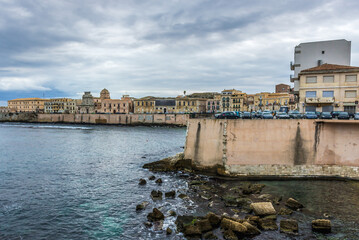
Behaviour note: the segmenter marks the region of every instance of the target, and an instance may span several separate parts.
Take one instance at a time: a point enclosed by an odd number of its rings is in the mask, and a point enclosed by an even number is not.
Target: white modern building
[[[294,92],[297,103],[299,99],[299,82],[298,75],[302,70],[311,68],[319,66],[325,63],[329,64],[333,64],[350,66],[351,54],[351,42],[344,39],[334,40],[313,42],[301,43],[295,47],[294,52],[294,62],[290,62],[290,67],[294,74],[290,76],[290,81],[294,83]]]

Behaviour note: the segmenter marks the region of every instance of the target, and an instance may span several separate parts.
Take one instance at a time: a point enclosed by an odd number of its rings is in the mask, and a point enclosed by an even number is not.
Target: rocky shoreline
[[[266,187],[264,184],[252,183],[244,181],[233,183],[223,180],[219,180],[213,176],[223,176],[223,169],[219,166],[207,169],[200,169],[194,166],[190,160],[183,159],[183,155],[179,154],[175,157],[167,158],[162,160],[144,165],[143,167],[153,172],[180,172],[186,178],[188,186],[188,192],[185,194],[179,191],[175,190],[163,193],[158,190],[153,190],[150,197],[155,201],[161,201],[162,199],[173,198],[190,199],[198,204],[202,208],[203,215],[179,215],[176,219],[176,229],[169,228],[163,229],[163,221],[166,217],[165,215],[173,217],[178,214],[174,211],[162,214],[161,209],[153,208],[147,215],[147,219],[144,223],[146,227],[165,231],[168,236],[172,236],[175,232],[182,235],[188,239],[229,239],[233,240],[240,239],[254,238],[268,231],[276,231],[293,237],[297,236],[301,230],[294,213],[305,211],[305,206],[295,199],[291,198],[285,199],[281,196],[275,196],[261,191]],[[332,229],[332,223],[328,218],[316,219],[306,224],[310,225],[313,232],[319,232],[323,234],[330,233]],[[142,202],[136,206],[136,211],[144,211],[149,206],[148,202]],[[147,181],[156,181],[157,184],[161,184],[162,180],[152,176]],[[146,185],[146,179],[139,179],[139,185]],[[213,179],[200,175],[203,173],[211,175]]]

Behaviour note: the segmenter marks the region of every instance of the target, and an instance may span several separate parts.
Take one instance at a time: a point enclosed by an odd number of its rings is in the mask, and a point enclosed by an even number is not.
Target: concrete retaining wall
[[[135,125],[167,125],[186,126],[189,118],[189,114],[33,114],[18,113],[14,114],[0,115],[0,121],[14,121],[29,122],[64,123],[74,123],[97,124],[112,124]]]
[[[346,121],[330,120],[326,121],[310,120],[224,120],[190,119],[188,125],[188,131],[185,150],[185,157],[193,160],[197,165],[207,167],[219,164],[225,167],[227,174],[239,176],[335,176],[355,178],[359,178],[359,132],[359,121]]]

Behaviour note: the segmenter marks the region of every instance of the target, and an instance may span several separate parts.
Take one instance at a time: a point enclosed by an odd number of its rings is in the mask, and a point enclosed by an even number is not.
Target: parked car
[[[333,118],[330,112],[322,112],[319,118],[322,119],[332,119]]]
[[[229,112],[223,112],[218,116],[215,118],[222,119],[238,119],[239,117],[236,113],[232,111],[227,111]]]
[[[359,112],[357,112],[356,114],[355,112],[354,119],[355,120],[359,120]]]
[[[302,117],[302,115],[298,112],[300,111],[293,110],[295,111],[290,111],[289,113],[289,117],[292,119],[301,119]]]
[[[276,115],[276,119],[290,119],[289,115],[287,113],[283,112],[277,112]]]
[[[256,118],[261,118],[262,114],[262,112],[261,111],[257,111],[255,115]]]
[[[316,112],[307,112],[304,114],[304,118],[307,119],[317,119],[318,118]]]
[[[263,112],[262,117],[262,119],[273,119],[273,116],[271,112]]]
[[[242,119],[251,119],[252,117],[250,112],[243,112],[242,117]]]
[[[356,113],[350,112],[348,112],[350,118],[354,118],[355,114]]]
[[[349,114],[347,113],[349,112],[340,112],[340,113],[337,118],[343,120],[349,120],[350,118]]]
[[[331,113],[333,118],[337,118],[338,116],[341,112],[342,111],[332,111]]]

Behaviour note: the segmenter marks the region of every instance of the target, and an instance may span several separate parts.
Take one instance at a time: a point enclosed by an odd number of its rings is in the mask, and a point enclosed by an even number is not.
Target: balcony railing
[[[290,82],[294,82],[295,80],[299,80],[299,78],[297,77],[293,77],[293,75],[290,75]]]
[[[335,100],[334,97],[323,97],[319,98],[318,96],[318,98],[314,97],[309,97],[305,99],[305,102],[308,103],[334,103]]]

